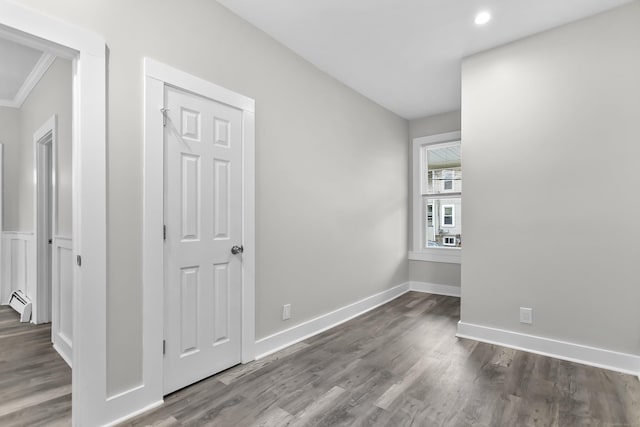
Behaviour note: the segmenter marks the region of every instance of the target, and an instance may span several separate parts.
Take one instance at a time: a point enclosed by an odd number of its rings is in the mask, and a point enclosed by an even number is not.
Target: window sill
[[[408,255],[408,260],[436,262],[443,263],[461,264],[461,248],[452,248],[440,247],[438,248],[426,248],[419,251],[410,251]]]

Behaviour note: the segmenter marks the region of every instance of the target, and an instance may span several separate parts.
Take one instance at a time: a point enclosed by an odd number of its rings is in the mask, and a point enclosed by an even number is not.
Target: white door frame
[[[82,266],[74,265],[73,276],[73,327],[74,333],[72,383],[73,404],[72,408],[73,426],[103,425],[119,415],[110,410],[106,397],[107,386],[106,341],[106,149],[105,141],[106,109],[106,80],[105,43],[102,38],[93,33],[39,13],[7,0],[0,0],[0,36],[53,54],[71,60],[73,64],[72,151],[72,205],[73,222],[72,233],[74,258],[82,255]]]
[[[51,213],[49,234],[53,237],[56,233],[57,224],[57,118],[54,114],[33,134],[34,175],[36,183],[36,188],[34,192],[34,236],[36,248],[35,252],[36,256],[35,264],[36,268],[36,294],[33,301],[32,318],[33,324],[52,322],[52,277],[53,253],[52,246],[48,242],[47,236],[41,235],[46,231],[46,225],[42,221],[46,219],[42,217],[43,199],[49,196],[46,192],[50,190],[43,188],[38,178],[40,174],[40,168],[47,167],[42,162],[40,146],[50,144],[50,155],[51,169],[49,170],[51,182],[50,212]],[[48,248],[52,253],[51,264],[45,256]]]
[[[168,85],[206,97],[241,110],[243,127],[242,162],[243,173],[242,184],[242,197],[243,209],[242,228],[244,252],[242,258],[242,364],[254,360],[255,332],[255,133],[255,101],[209,82],[145,57],[144,64],[145,105],[144,118],[144,196],[143,235],[143,373],[144,388],[149,387],[151,394],[162,401],[163,395],[163,356],[162,351],[164,307],[163,202],[164,186],[164,134],[162,109],[164,105],[164,86]]]

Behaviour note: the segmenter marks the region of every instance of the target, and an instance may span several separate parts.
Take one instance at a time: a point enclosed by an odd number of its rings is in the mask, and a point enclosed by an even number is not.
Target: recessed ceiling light
[[[475,24],[479,25],[483,25],[490,21],[491,19],[491,14],[488,12],[484,11],[477,14],[475,18]]]

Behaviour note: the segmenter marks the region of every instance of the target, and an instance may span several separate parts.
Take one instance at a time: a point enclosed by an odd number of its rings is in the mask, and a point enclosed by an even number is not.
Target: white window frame
[[[427,228],[429,225],[429,220],[432,228],[433,226],[434,228],[434,221],[433,223],[434,215],[434,208],[435,204],[433,203],[426,203],[426,210]],[[429,219],[429,208],[431,208],[431,216]]]
[[[445,204],[441,205],[441,227],[446,228],[455,228],[455,205],[453,204],[448,204],[444,205]],[[451,224],[447,224],[445,223],[445,219],[447,216],[451,216]],[[451,208],[451,215],[446,215],[446,212],[445,212],[447,208]]]
[[[456,131],[429,136],[414,138],[412,144],[412,182],[413,186],[412,195],[412,212],[413,216],[412,225],[412,249],[409,253],[409,259],[413,260],[461,264],[461,247],[426,247],[426,204],[423,198],[423,185],[427,185],[424,174],[426,158],[424,147],[435,145],[443,145],[449,143],[453,145],[461,143],[461,131]],[[461,192],[448,192],[433,197],[438,199],[451,198],[461,198]]]

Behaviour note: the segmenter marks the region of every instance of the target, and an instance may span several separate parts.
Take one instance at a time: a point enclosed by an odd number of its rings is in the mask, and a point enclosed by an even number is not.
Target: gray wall
[[[412,261],[409,261],[409,276],[411,281],[424,282],[428,283],[455,286],[460,286],[461,269],[459,264],[454,264],[419,261]],[[461,129],[461,115],[460,111],[454,111],[409,121],[409,128],[410,146],[414,138],[449,132],[458,131]],[[466,174],[465,169],[465,159],[463,159],[463,178]],[[409,215],[409,223],[412,224],[412,213],[410,210]],[[410,149],[410,155],[409,164],[412,164],[412,154]],[[463,200],[463,210],[466,205],[465,200]],[[409,179],[409,184],[411,187],[412,179]],[[465,228],[464,222],[463,225],[463,233]],[[466,189],[466,183],[462,186]],[[463,234],[463,243],[465,238]]]
[[[33,152],[34,144],[33,135],[53,114],[57,115],[58,133],[58,153],[57,176],[58,204],[58,219],[57,234],[70,237],[72,232],[71,199],[71,123],[72,101],[72,64],[68,60],[57,58],[26,99],[20,109],[20,133],[21,143],[19,159],[6,159],[10,161],[16,161],[19,166],[19,200],[18,231],[34,231],[34,200],[35,188],[33,179],[34,161]]]
[[[58,120],[58,154],[57,175],[58,197],[58,234],[71,236],[71,124],[72,92],[72,65],[70,61],[57,58],[23,103],[21,108],[0,107],[0,142],[5,143],[3,201],[4,199],[4,231],[34,232],[34,210],[33,202],[35,191],[33,176],[34,167],[33,146],[33,134],[55,113]]]
[[[463,216],[465,246],[462,255],[462,321],[638,355],[640,352],[640,331],[638,245],[640,238],[640,199],[638,195],[640,147],[640,2],[638,2],[465,59],[462,70],[462,120],[465,193]],[[533,307],[534,325],[522,325],[518,321],[519,306]]]
[[[256,99],[257,213],[257,338],[264,337],[408,280],[407,244],[408,123],[334,80],[212,0],[154,1],[95,0],[90,2],[31,0],[20,0],[22,4],[96,32],[106,39],[108,46],[108,373],[110,394],[126,389],[141,382],[141,333],[142,119],[142,58],[147,56]],[[281,322],[282,304],[292,303],[292,320]]]
[[[0,141],[4,146],[3,180],[4,184],[2,189],[4,206],[3,207],[3,230],[18,231],[18,204],[19,194],[17,182],[19,181],[19,164],[18,160],[20,155],[20,114],[18,109],[7,107],[0,107]]]
[[[415,119],[409,121],[409,136],[411,140],[418,137],[428,136],[447,132],[460,131],[461,127],[461,111],[453,111],[436,115]]]

